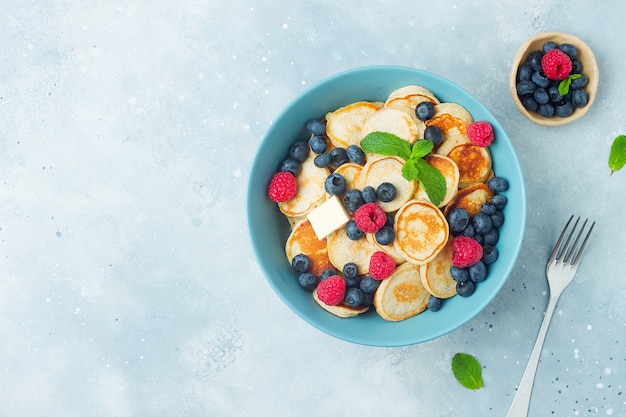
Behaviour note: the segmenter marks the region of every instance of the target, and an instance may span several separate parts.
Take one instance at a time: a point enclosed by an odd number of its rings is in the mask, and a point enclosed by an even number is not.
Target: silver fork
[[[577,218],[565,242],[563,240],[574,217],[573,214],[566,224],[559,238],[547,263],[546,272],[550,292],[549,301],[541,327],[527,365],[521,380],[516,394],[508,413],[506,417],[527,417],[533,384],[544,340],[558,300],[561,294],[573,279],[579,266],[581,257],[594,226],[595,220],[590,226],[581,244],[578,245],[588,221],[586,218],[574,241],[570,244],[581,218]]]

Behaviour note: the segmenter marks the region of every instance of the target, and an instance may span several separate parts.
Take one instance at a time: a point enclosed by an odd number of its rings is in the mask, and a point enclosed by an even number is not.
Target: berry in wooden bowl
[[[598,66],[593,52],[585,42],[573,35],[556,32],[545,32],[528,39],[518,50],[514,58],[510,74],[510,90],[513,100],[519,111],[536,124],[547,126],[556,126],[570,123],[582,117],[591,106],[596,96],[599,78]]]

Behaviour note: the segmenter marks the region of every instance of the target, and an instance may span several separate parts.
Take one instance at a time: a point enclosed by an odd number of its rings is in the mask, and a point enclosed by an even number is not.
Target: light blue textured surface
[[[561,299],[546,340],[531,406],[532,415],[579,416],[625,416],[626,327],[624,271],[626,171],[608,175],[608,152],[614,136],[626,133],[623,111],[626,59],[623,51],[625,5],[621,2],[554,1],[412,2],[398,0],[368,4],[359,1],[290,3],[275,1],[145,1],[111,2],[6,0],[1,9],[0,110],[0,416],[238,416],[261,415],[308,416],[362,415],[505,416],[520,379],[547,304],[544,261],[571,212],[599,220],[577,277]],[[516,149],[526,179],[528,219],[524,244],[510,279],[486,309],[461,328],[428,343],[403,348],[373,348],[338,340],[308,325],[280,301],[261,273],[248,242],[245,207],[248,172],[262,137],[284,106],[309,86],[337,72],[369,65],[401,65],[433,72],[467,89],[498,119]],[[587,42],[597,57],[601,74],[598,98],[583,120],[556,129],[531,124],[516,110],[507,89],[510,63],[519,45],[534,33],[553,30],[573,33]],[[463,389],[450,373],[450,360],[457,351],[474,355],[482,363],[485,388],[475,391]]]

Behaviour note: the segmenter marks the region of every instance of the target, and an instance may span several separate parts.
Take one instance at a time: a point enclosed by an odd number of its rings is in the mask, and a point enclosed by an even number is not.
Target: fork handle
[[[516,394],[506,417],[527,417],[529,408],[531,393],[536,372],[542,349],[548,328],[556,306],[557,298],[551,295],[548,304],[537,338],[525,370],[521,380]]]

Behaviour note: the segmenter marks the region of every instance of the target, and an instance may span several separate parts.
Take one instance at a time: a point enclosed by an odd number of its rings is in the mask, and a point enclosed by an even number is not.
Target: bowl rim
[[[485,106],[466,90],[445,78],[427,71],[410,67],[390,65],[376,65],[349,69],[334,74],[322,79],[294,97],[278,114],[269,125],[256,151],[250,174],[247,193],[247,209],[248,230],[253,250],[259,266],[266,280],[284,304],[308,324],[329,335],[348,342],[369,346],[384,347],[391,347],[413,345],[429,341],[442,336],[464,325],[486,308],[500,291],[510,276],[517,263],[523,242],[526,228],[526,192],[522,169],[512,143],[499,122]],[[344,319],[336,317],[316,306],[316,310],[329,319],[317,319],[318,313],[312,313],[305,308],[297,305],[289,297],[288,291],[278,285],[276,272],[270,279],[270,270],[276,267],[262,257],[258,250],[265,242],[261,236],[254,236],[255,223],[253,213],[261,199],[267,200],[264,190],[253,189],[253,174],[261,162],[260,149],[268,144],[278,122],[289,114],[291,108],[311,98],[312,93],[324,84],[344,81],[349,77],[371,73],[377,76],[382,72],[388,75],[403,76],[415,79],[414,84],[435,84],[452,90],[444,92],[436,89],[432,92],[440,98],[450,95],[477,111],[492,123],[495,130],[505,137],[498,146],[507,148],[506,152],[510,157],[509,163],[519,184],[518,197],[520,206],[515,208],[519,218],[515,217],[515,225],[509,226],[516,231],[515,238],[511,239],[509,254],[511,260],[502,267],[501,276],[494,284],[489,284],[490,291],[487,296],[472,304],[469,312],[462,310],[465,315],[464,319],[438,326],[436,330],[425,336],[416,337],[412,334],[398,335],[398,331],[390,331],[394,334],[388,339],[381,340],[381,336],[372,337],[366,332],[351,334],[345,330],[346,324],[359,318]],[[390,325],[384,328],[389,330],[395,323],[386,322]],[[390,336],[386,329],[384,336]],[[411,323],[412,318],[403,322]],[[333,326],[327,324],[332,319]],[[327,107],[327,111],[334,110]],[[368,328],[368,323],[363,327]]]
[[[527,119],[536,124],[544,126],[559,126],[571,123],[583,117],[592,105],[596,98],[599,81],[599,71],[596,58],[591,48],[580,38],[572,34],[554,31],[548,32],[541,32],[527,39],[518,49],[513,59],[509,77],[509,89],[514,103],[517,108]],[[575,108],[573,113],[566,118],[556,117],[547,118],[542,116],[537,113],[528,111],[523,105],[517,94],[516,87],[517,74],[520,63],[533,51],[541,48],[536,48],[549,40],[555,41],[560,44],[563,43],[570,43],[576,46],[580,53],[585,54],[587,63],[591,63],[591,68],[584,70],[589,79],[589,83],[587,89],[589,96],[587,105],[581,108]]]

